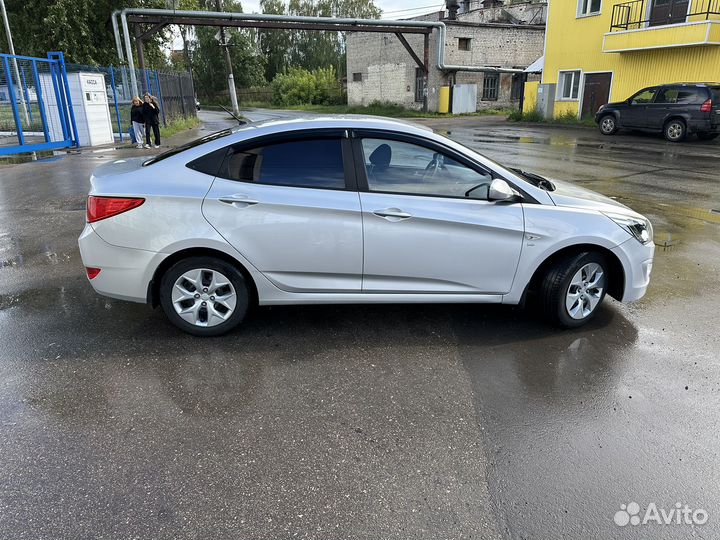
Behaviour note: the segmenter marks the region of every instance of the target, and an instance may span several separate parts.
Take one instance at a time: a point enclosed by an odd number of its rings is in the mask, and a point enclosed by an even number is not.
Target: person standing
[[[131,115],[131,122],[135,138],[137,148],[143,148],[143,142],[145,138],[145,120],[143,108],[143,103],[138,95],[132,98]]]
[[[145,133],[146,147],[150,148],[150,130],[152,130],[154,137],[154,147],[159,149],[160,143],[159,116],[160,111],[158,102],[156,98],[148,93],[145,93],[143,107],[143,115],[145,122]]]

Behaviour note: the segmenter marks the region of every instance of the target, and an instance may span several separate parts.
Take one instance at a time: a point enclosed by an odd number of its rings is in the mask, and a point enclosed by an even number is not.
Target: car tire
[[[205,337],[221,335],[230,331],[242,322],[248,310],[250,297],[249,288],[241,272],[233,265],[221,259],[207,256],[187,258],[176,263],[165,272],[160,283],[160,304],[169,320],[180,329],[192,335]]]
[[[697,135],[699,139],[707,141],[716,139],[720,134],[720,133],[699,132]]]
[[[678,118],[674,118],[667,121],[663,129],[663,133],[666,139],[670,142],[681,142],[686,138],[687,132],[685,121]]]
[[[617,120],[614,115],[608,114],[599,119],[599,123],[598,123],[601,134],[606,135],[614,135],[618,130]]]
[[[544,316],[551,324],[567,328],[574,328],[584,325],[594,317],[606,294],[608,281],[607,262],[601,254],[594,252],[583,252],[560,259],[548,269],[540,285],[539,298],[541,311]]]

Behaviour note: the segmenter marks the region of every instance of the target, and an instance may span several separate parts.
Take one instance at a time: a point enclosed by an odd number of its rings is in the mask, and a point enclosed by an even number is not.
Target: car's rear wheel
[[[720,133],[698,132],[700,133],[697,133],[698,138],[702,140],[713,140],[720,136]]]
[[[681,119],[672,119],[665,123],[664,130],[664,135],[666,139],[671,142],[680,142],[685,139],[687,132],[686,126],[685,122]]]
[[[175,263],[163,276],[160,285],[160,304],[171,322],[184,331],[197,336],[215,336],[223,334],[234,328],[244,319],[249,303],[249,292],[245,279],[235,266],[223,260],[212,257],[192,257]]]
[[[611,135],[615,134],[618,130],[617,121],[613,115],[606,115],[600,118],[599,125],[600,132],[604,135]]]
[[[608,280],[607,263],[601,254],[593,252],[584,252],[567,257],[556,262],[546,273],[540,287],[540,302],[542,310],[551,323],[568,328],[578,327],[586,323],[593,318],[606,293]]]

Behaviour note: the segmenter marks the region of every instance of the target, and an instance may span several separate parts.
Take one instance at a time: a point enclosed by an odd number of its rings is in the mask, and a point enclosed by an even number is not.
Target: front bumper
[[[640,244],[635,238],[631,238],[612,249],[622,264],[625,275],[625,281],[622,302],[629,302],[637,300],[644,296],[648,287],[652,270],[653,260],[655,248],[654,244],[646,245]]]
[[[78,240],[81,256],[84,266],[100,268],[102,272],[93,279],[89,281],[93,288],[100,294],[114,298],[136,302],[147,303],[148,286],[157,267],[168,254],[115,246],[104,241],[94,230],[91,224],[87,224]]]

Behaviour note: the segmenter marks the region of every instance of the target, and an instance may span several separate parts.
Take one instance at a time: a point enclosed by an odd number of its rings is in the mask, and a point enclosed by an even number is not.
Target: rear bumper
[[[100,268],[101,272],[93,279],[89,281],[93,288],[100,294],[114,298],[142,303],[146,303],[148,287],[155,270],[168,254],[115,246],[104,241],[94,230],[90,224],[86,225],[78,240],[81,256],[84,266]]]
[[[631,302],[642,298],[645,294],[650,281],[655,247],[654,244],[646,245],[642,245],[633,237],[612,249],[613,253],[618,257],[623,267],[625,275],[625,281],[622,302]]]

